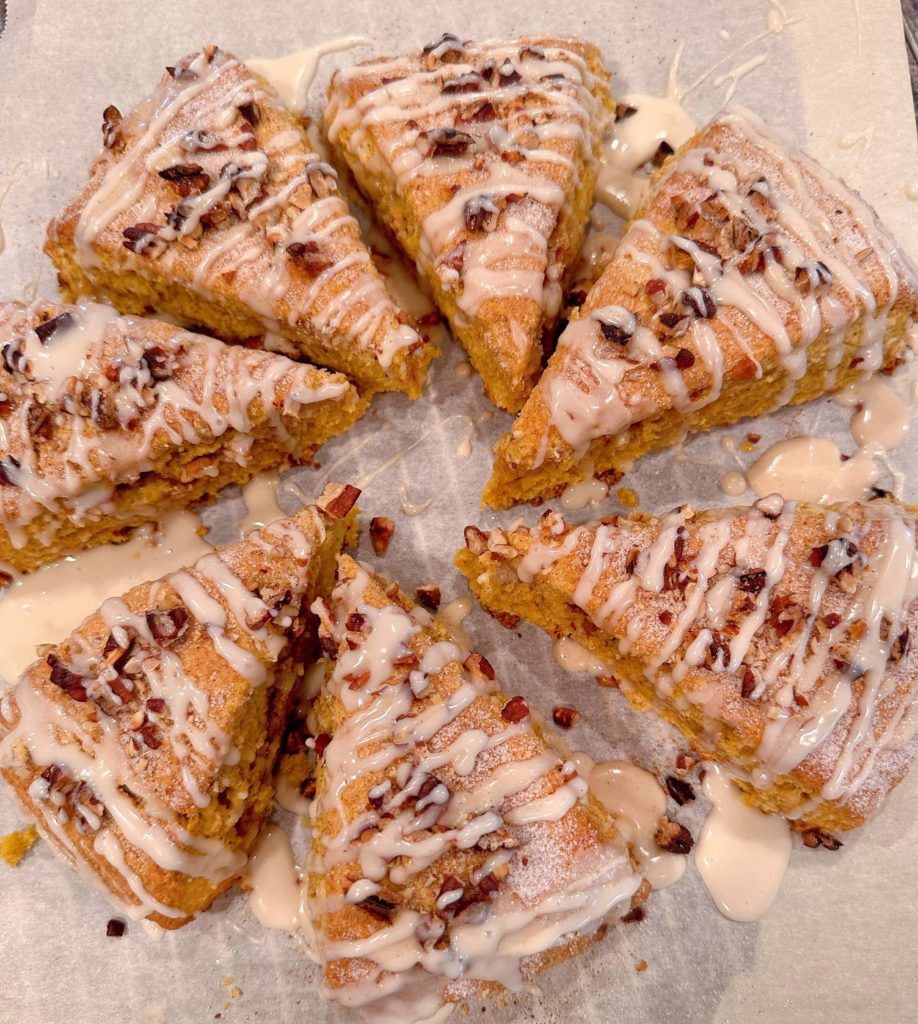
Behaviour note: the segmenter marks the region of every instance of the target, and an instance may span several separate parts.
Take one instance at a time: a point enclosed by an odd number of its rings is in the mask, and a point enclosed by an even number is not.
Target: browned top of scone
[[[329,603],[320,607],[320,637],[326,653],[335,661],[319,710],[319,727],[331,731],[316,740],[321,759],[314,852],[310,880],[311,907],[330,990],[345,989],[379,973],[369,945],[363,955],[351,945],[391,927],[404,928],[435,961],[468,924],[537,907],[553,894],[588,887],[602,907],[591,923],[594,932],[607,908],[598,895],[612,878],[622,882],[625,901],[633,891],[627,852],[601,807],[573,799],[552,816],[536,813],[539,799],[562,798],[574,775],[532,721],[526,700],[499,692],[488,660],[457,647],[443,628],[394,586],[344,556],[339,559],[338,583]],[[391,981],[395,987],[435,983],[452,992],[436,966],[429,975]],[[385,706],[401,694],[409,699],[396,721],[386,719]],[[494,817],[466,842],[460,844],[457,829]],[[540,947],[535,955],[520,958],[523,972],[537,970],[546,950]],[[377,884],[362,898],[351,888],[368,874]],[[385,849],[397,832],[407,844],[401,857]],[[470,991],[493,979],[481,964]],[[403,739],[423,722],[431,723],[417,742]],[[379,725],[368,732],[359,722],[370,714]],[[501,776],[520,770],[519,781],[501,784]],[[565,946],[573,937],[562,932],[551,946]],[[382,647],[386,637],[397,634],[404,640]],[[425,844],[441,843],[433,853],[420,853]],[[378,850],[380,864],[367,855]]]
[[[80,194],[48,228],[49,253],[62,245],[90,275],[99,263],[115,273],[120,267],[177,281],[212,301],[244,301],[268,328],[293,338],[300,330],[330,349],[347,344],[367,351],[385,368],[400,351],[423,346],[389,297],[337,187],[336,172],[311,149],[299,119],[283,105],[268,82],[229,53],[209,45],[169,67],[150,97],[124,116],[111,105],[104,114],[103,147]],[[342,292],[351,295],[347,306],[338,308]]]
[[[0,303],[0,517],[0,525],[23,525],[47,508],[80,503],[90,493],[99,505],[116,485],[130,484],[146,472],[157,470],[184,450],[209,445],[229,432],[260,435],[271,430],[293,450],[297,446],[290,432],[303,405],[321,401],[355,403],[358,395],[346,378],[275,354],[233,346],[150,319],[120,316],[111,308],[94,304],[66,305],[41,301],[28,305],[18,302]]]
[[[899,327],[918,312],[918,278],[913,264],[864,201],[784,138],[746,111],[727,111],[704,128],[658,171],[645,205],[630,224],[609,265],[589,293],[579,316],[566,330],[536,390],[498,450],[501,461],[524,470],[584,453],[593,439],[619,434],[631,424],[672,411],[687,413],[730,393],[731,386],[784,371],[797,380],[805,367],[806,351],[817,335],[829,335],[825,388],[831,390],[840,334],[863,315],[868,319],[853,365],[868,371],[893,364],[896,354],[882,345],[887,324]]]
[[[918,626],[918,594],[915,587],[915,520],[913,514],[889,503],[849,504],[826,509],[785,503],[776,494],[752,507],[701,512],[683,506],[664,518],[612,516],[597,523],[572,528],[554,511],[545,512],[537,527],[483,534],[470,528],[467,541],[482,565],[551,587],[618,643],[622,655],[637,660],[665,698],[675,692],[739,734],[743,767],[761,764],[779,775],[791,772],[827,799],[840,799],[862,815],[870,812],[907,771],[917,744],[906,726],[915,711],[918,655],[910,641]]]
[[[272,667],[304,633],[304,595],[316,571],[310,560],[326,534],[322,512],[310,507],[291,519],[278,522],[217,553],[204,556],[193,566],[109,600],[66,639],[27,669],[11,693],[0,731],[6,738],[4,757],[45,765],[46,749],[32,746],[32,739],[50,726],[60,757],[60,770],[67,774],[68,744],[76,742],[87,752],[108,750],[109,767],[119,773],[117,783],[142,808],[169,808],[167,821],[194,834],[223,833],[245,809],[244,794],[233,790],[248,769],[232,753],[239,743],[255,748],[259,738],[247,736],[253,692],[270,690]],[[195,800],[196,791],[213,796],[212,806],[203,810]],[[52,751],[47,766],[58,763]]]
[[[522,339],[538,341],[544,316],[553,319],[559,306],[561,274],[577,255],[553,240],[562,207],[568,207],[582,188],[592,189],[599,143],[612,117],[608,78],[598,48],[579,39],[545,36],[475,42],[447,34],[423,49],[394,57],[380,56],[335,73],[324,118],[331,138],[353,160],[382,176],[399,195],[398,213],[390,225],[406,249],[456,302],[467,321],[479,316],[505,344],[493,353],[508,372],[522,373],[532,359]],[[510,289],[493,273],[485,290],[476,283],[487,268],[516,274]],[[515,321],[517,332],[500,331],[499,318]],[[495,241],[504,235],[507,243],[498,249]],[[546,241],[533,245],[532,236]]]

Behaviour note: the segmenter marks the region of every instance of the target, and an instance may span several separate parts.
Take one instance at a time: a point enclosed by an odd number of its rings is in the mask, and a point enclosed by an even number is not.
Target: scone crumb
[[[32,825],[26,828],[0,837],[0,857],[9,867],[16,867],[38,839],[38,833]]]
[[[639,497],[633,489],[626,487],[619,487],[616,492],[619,502],[624,506],[628,508],[637,508],[639,505]]]

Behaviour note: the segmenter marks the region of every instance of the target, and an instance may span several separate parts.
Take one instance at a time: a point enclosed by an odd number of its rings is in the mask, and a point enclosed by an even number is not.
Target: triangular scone
[[[316,505],[249,535],[244,541],[201,558],[195,565],[107,601],[66,640],[26,670],[0,704],[0,766],[11,791],[42,833],[85,877],[103,886],[126,914],[176,928],[207,907],[236,878],[273,803],[272,773],[292,688],[313,656],[317,633],[310,607],[317,593],[327,593],[333,583],[335,559],[352,525],[356,489],[334,485]]]
[[[155,320],[119,316],[110,306],[0,302],[0,563],[27,572],[70,552],[127,538],[134,527],[159,520],[165,512],[211,497],[230,483],[243,483],[262,470],[308,461],[325,440],[349,428],[367,405],[344,376],[290,360],[283,356],[226,344]]]
[[[624,693],[637,707],[653,709],[679,727],[705,755],[735,767],[750,803],[829,830],[859,826],[906,773],[918,745],[918,651],[909,642],[918,630],[918,569],[914,514],[887,502],[833,507],[795,506],[774,495],[751,507],[697,512],[683,506],[661,519],[616,517],[573,528],[556,512],[545,512],[537,527],[485,534],[470,526],[457,563],[488,610],[523,616],[557,637],[571,637],[606,661]]]
[[[894,366],[904,349],[906,332],[918,309],[916,269],[861,199],[751,113],[737,109],[720,115],[664,164],[641,211],[630,225],[613,258],[589,294],[578,319],[567,327],[543,376],[509,433],[497,444],[494,471],[483,498],[495,508],[550,496],[591,473],[621,475],[639,456],[675,444],[687,434],[808,400],[842,387],[866,373]]]
[[[326,996],[364,1011],[374,1019],[414,1021],[431,1017],[447,1003],[519,985],[541,969],[578,953],[604,933],[603,920],[627,909],[640,884],[624,843],[586,785],[532,721],[523,697],[506,698],[497,688],[489,662],[456,646],[445,629],[397,589],[343,555],[331,601],[317,601],[322,646],[333,662],[317,707],[319,768],[313,848],[309,872],[309,902]]]
[[[543,336],[556,319],[560,306],[563,276],[577,258],[592,201],[599,143],[613,116],[607,73],[596,46],[576,39],[545,37],[475,43],[448,35],[420,51],[396,58],[381,58],[335,73],[325,116],[329,137],[379,216],[429,281],[437,302],[469,354],[490,398],[504,409],[517,412],[537,379],[543,353]]]
[[[45,250],[57,266],[62,290],[67,299],[93,294],[130,313],[166,312],[189,324],[202,325],[226,340],[240,341],[265,335],[266,346],[348,373],[367,390],[404,390],[417,397],[434,350],[423,342],[390,297],[342,197],[338,194],[335,171],[312,151],[298,119],[284,107],[269,83],[223,50],[207,47],[169,69],[151,97],[124,117],[112,106],[104,112],[103,148],[92,167],[89,183],[49,228]]]

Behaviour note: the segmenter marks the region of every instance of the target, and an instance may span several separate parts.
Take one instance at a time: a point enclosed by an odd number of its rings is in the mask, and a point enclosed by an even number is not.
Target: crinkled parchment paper
[[[918,257],[918,204],[905,198],[905,185],[918,176],[915,131],[897,0],[709,0],[645,2],[582,0],[557,5],[466,0],[461,3],[351,0],[253,3],[9,0],[7,28],[0,39],[0,221],[6,245],[0,256],[0,294],[9,297],[55,294],[52,266],[40,253],[45,223],[79,187],[98,145],[100,113],[112,101],[125,110],[149,91],[165,64],[209,41],[246,56],[271,57],[346,34],[365,33],[389,51],[422,44],[448,30],[474,38],[545,30],[584,34],[602,44],[619,92],[662,92],[673,54],[685,44],[678,76],[684,86],[718,65],[685,101],[700,122],[715,112],[732,84],[729,72],[764,54],[766,59],[736,83],[735,99],[794,133],[812,153],[856,186]],[[503,1010],[487,1009],[489,1020],[616,1022],[914,1022],[918,963],[914,908],[918,894],[918,776],[901,785],[874,822],[837,853],[796,849],[775,906],[760,923],[739,925],[719,916],[691,866],[682,883],[653,897],[644,923],[615,928],[600,949],[552,974],[540,993],[519,996]],[[182,930],[152,938],[132,922],[124,939],[105,938],[109,906],[39,845],[15,871],[0,866],[0,1024],[94,1024],[227,1021],[318,1022],[354,1019],[318,999],[318,970],[305,960],[293,936],[260,928],[238,892]],[[477,502],[490,467],[489,447],[510,422],[482,399],[479,382],[455,375],[459,354],[451,348],[435,365],[423,400],[384,396],[351,433],[324,448],[321,468],[295,474],[306,493],[316,493],[326,476],[365,482],[364,513],[391,515],[399,526],[382,568],[409,588],[436,578],[448,600],[466,591],[450,563],[466,524],[513,520],[480,511]],[[576,705],[582,717],[567,739],[597,759],[625,755],[662,770],[676,748],[671,735],[649,718],[630,712],[619,694],[557,667],[545,635],[525,626],[509,634],[476,609],[464,623],[511,692],[522,692],[546,714],[556,702]],[[689,440],[679,462],[671,452],[646,459],[627,481],[650,512],[690,499],[700,504],[724,501],[716,482],[732,462],[715,435]],[[797,433],[828,433],[850,452],[847,411],[825,401],[731,431],[738,442],[752,428],[768,442]],[[357,51],[324,61],[310,97],[317,106],[332,65],[360,57]],[[425,514],[407,519],[400,510],[399,487],[404,482],[414,502],[432,501]],[[0,796],[0,834],[17,825],[11,805]],[[704,810],[701,799],[682,818],[697,832]],[[913,440],[895,458],[906,471]],[[456,455],[471,430],[471,458]],[[906,497],[918,497],[916,483],[906,482]]]

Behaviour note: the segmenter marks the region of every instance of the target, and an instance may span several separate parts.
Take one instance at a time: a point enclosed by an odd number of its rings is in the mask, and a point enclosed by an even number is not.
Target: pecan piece
[[[56,332],[64,329],[72,327],[74,323],[74,318],[69,312],[65,312],[42,323],[35,326],[34,331],[43,345],[48,343]]]
[[[179,605],[169,609],[161,610],[156,609],[147,612],[145,618],[154,640],[162,646],[169,646],[183,636],[190,624],[190,618],[187,610],[183,606]]]
[[[526,719],[531,714],[525,699],[518,695],[511,698],[504,706],[501,711],[501,717],[512,724],[516,724]]]
[[[687,855],[692,849],[694,842],[692,835],[686,827],[664,815],[659,822],[655,834],[655,841],[661,849],[674,854]]]
[[[379,557],[385,556],[396,528],[392,518],[381,516],[371,518],[369,530],[371,543],[375,554]]]
[[[804,830],[801,835],[802,840],[805,846],[809,848],[817,848],[821,847],[831,851],[835,851],[842,847],[843,843],[835,836],[817,827],[813,827]]]
[[[433,582],[428,584],[417,587],[415,592],[418,600],[421,605],[430,611],[435,612],[439,609],[441,601],[441,592],[439,586]]]
[[[431,157],[456,156],[464,153],[477,142],[473,136],[460,130],[446,127],[433,129],[425,133],[426,155]]]
[[[102,132],[103,138],[103,144],[106,149],[113,149],[119,143],[121,132],[121,124],[123,116],[118,108],[113,105],[109,105],[103,112]]]
[[[555,706],[552,711],[552,717],[555,724],[564,729],[570,729],[577,721],[579,717],[579,712],[575,708],[568,706]]]
[[[689,782],[672,775],[668,775],[665,780],[665,784],[667,791],[674,801],[681,806],[696,799],[695,791]]]

